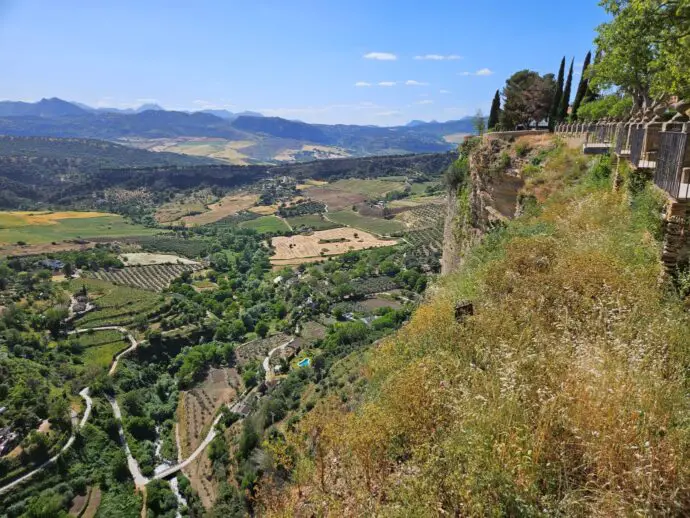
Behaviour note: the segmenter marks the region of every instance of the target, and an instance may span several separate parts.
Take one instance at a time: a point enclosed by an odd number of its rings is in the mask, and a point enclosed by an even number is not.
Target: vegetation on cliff
[[[280,469],[264,479],[260,493],[263,516],[326,515],[439,516],[547,516],[682,515],[690,512],[690,467],[686,458],[690,430],[686,394],[690,352],[688,319],[677,293],[658,286],[659,217],[662,203],[650,186],[639,190],[633,178],[625,179],[632,188],[612,192],[609,161],[599,159],[586,167],[574,152],[557,145],[534,171],[524,190],[558,184],[544,203],[530,203],[522,216],[485,236],[458,273],[448,276],[398,333],[382,341],[369,356],[362,370],[370,382],[362,404],[354,408],[332,398],[321,402],[291,431],[273,441],[281,446]],[[456,322],[454,307],[458,300],[472,300],[475,314]]]

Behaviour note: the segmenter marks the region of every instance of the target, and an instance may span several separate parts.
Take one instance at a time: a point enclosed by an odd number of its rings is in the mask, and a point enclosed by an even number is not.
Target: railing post
[[[642,151],[644,160],[648,162],[656,162],[659,148],[660,138],[660,134],[662,127],[662,123],[654,121],[653,122],[649,122],[644,125],[645,131],[644,141]]]

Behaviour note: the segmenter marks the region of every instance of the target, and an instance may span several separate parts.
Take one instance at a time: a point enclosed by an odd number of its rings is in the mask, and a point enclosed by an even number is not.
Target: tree
[[[260,321],[255,327],[255,331],[261,338],[265,338],[268,333],[269,329],[270,329],[268,324],[264,321]]]
[[[490,130],[494,130],[499,122],[500,110],[500,94],[499,90],[496,90],[492,103],[488,120],[487,127]]]
[[[501,113],[501,122],[503,127],[507,129],[521,126],[528,129],[532,124],[537,125],[548,116],[552,101],[554,84],[554,74],[548,74],[543,77],[535,71],[525,69],[515,73],[507,80],[502,92],[504,100],[503,109]]]
[[[565,120],[568,115],[568,110],[570,99],[572,83],[573,69],[574,60],[571,60],[569,71],[563,92],[563,95],[560,102],[560,106],[558,116],[559,120]]]
[[[561,61],[557,78],[556,86],[550,112],[549,122],[551,129],[559,117],[560,105],[563,94],[564,81],[565,61],[565,55]]]
[[[602,88],[617,86],[625,93],[633,96],[636,108],[646,109],[673,95],[687,98],[690,94],[690,78],[687,71],[690,67],[690,3],[686,0],[604,0],[600,2],[613,19],[597,28],[598,36],[595,40],[600,52],[600,59],[595,59],[591,83]]]
[[[574,101],[572,105],[571,116],[573,120],[577,120],[577,113],[588,89],[588,85],[589,81],[588,76],[588,70],[591,59],[591,51],[588,51],[584,61],[581,75]]]
[[[479,136],[483,135],[486,128],[485,119],[481,110],[482,109],[478,109],[473,120],[473,125],[476,132]]]

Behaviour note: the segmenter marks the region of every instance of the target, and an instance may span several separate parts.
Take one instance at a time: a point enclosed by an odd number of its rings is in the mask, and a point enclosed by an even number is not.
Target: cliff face
[[[486,138],[469,154],[469,169],[464,181],[459,187],[450,189],[444,232],[444,246],[442,260],[442,274],[453,273],[462,263],[465,252],[475,244],[482,235],[492,228],[505,222],[520,212],[520,192],[524,185],[520,170],[529,159],[529,146],[525,144],[513,144],[505,140]]]

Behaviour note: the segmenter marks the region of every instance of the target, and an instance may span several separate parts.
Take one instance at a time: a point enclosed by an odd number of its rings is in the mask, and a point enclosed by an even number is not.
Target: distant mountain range
[[[136,109],[93,108],[52,97],[34,103],[5,101],[0,102],[0,135],[93,138],[128,142],[154,149],[161,139],[167,139],[165,150],[208,156],[238,163],[275,162],[282,160],[304,160],[333,156],[365,156],[391,154],[440,152],[452,149],[457,145],[457,135],[473,133],[472,119],[468,117],[456,121],[436,122],[413,121],[405,126],[390,127],[312,124],[275,117],[267,117],[255,112],[232,113],[226,110],[207,110],[196,112],[168,111],[155,104],[144,105]],[[203,143],[212,138],[212,144],[206,144],[188,152],[189,141]]]

